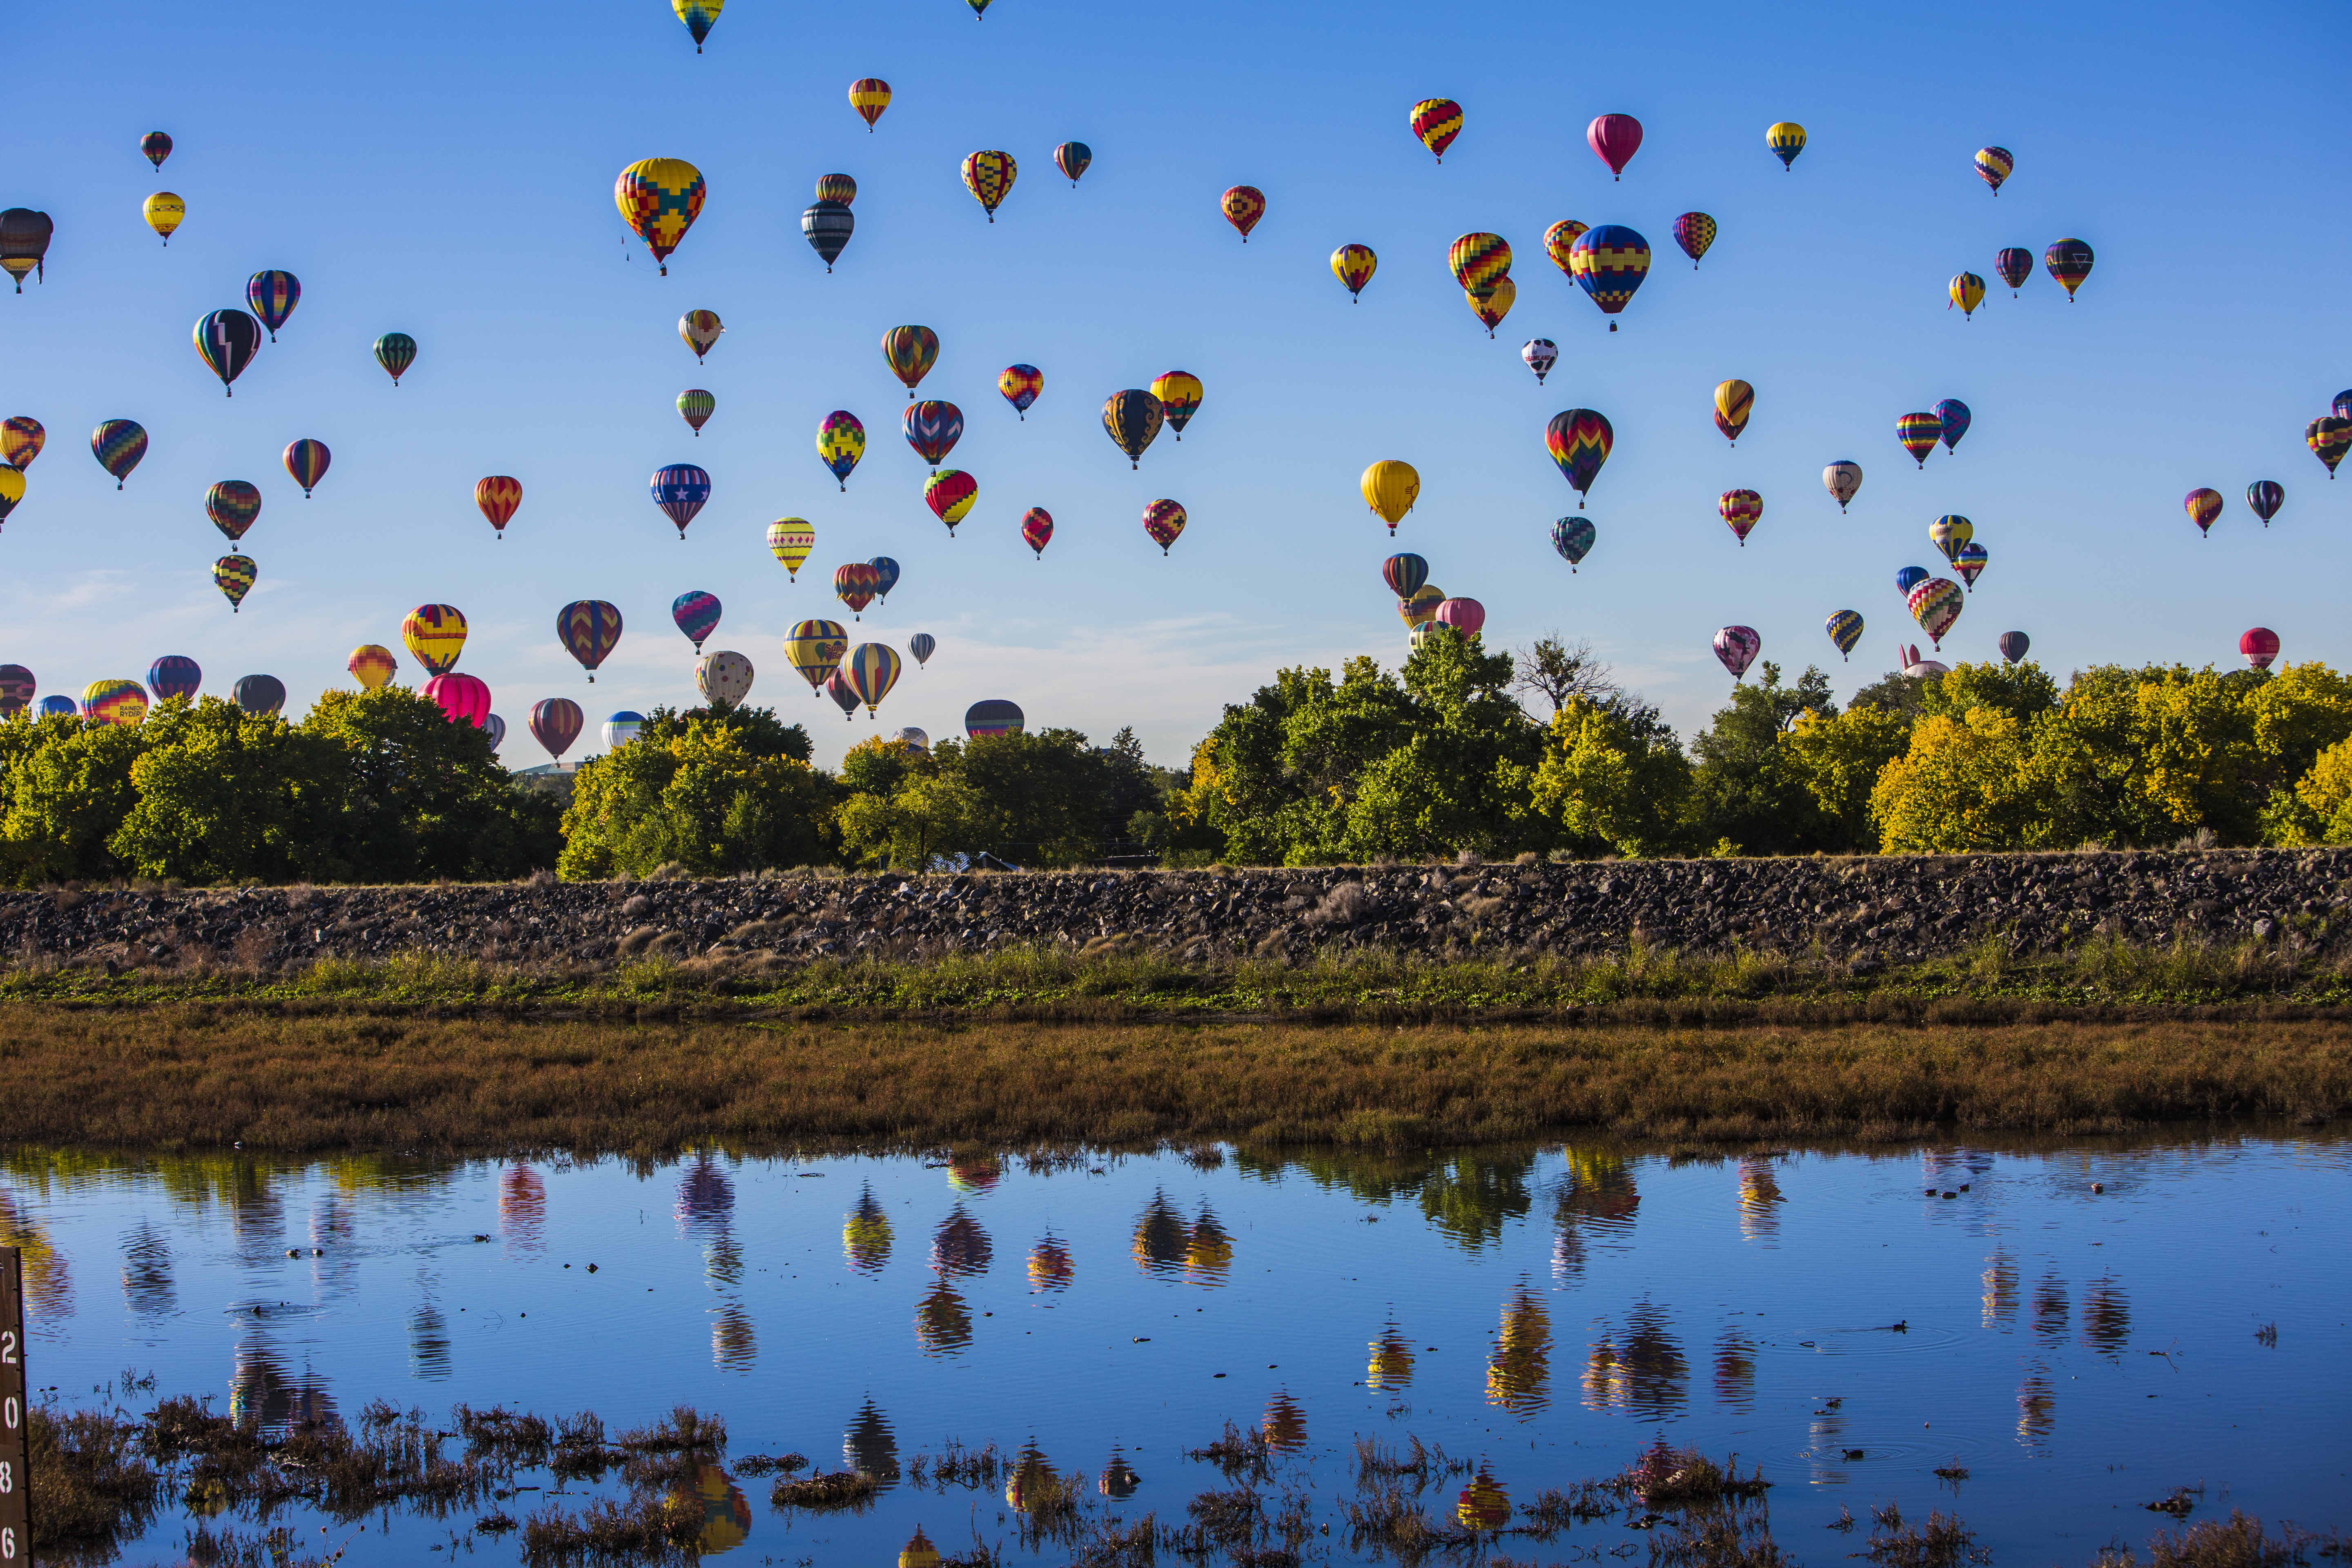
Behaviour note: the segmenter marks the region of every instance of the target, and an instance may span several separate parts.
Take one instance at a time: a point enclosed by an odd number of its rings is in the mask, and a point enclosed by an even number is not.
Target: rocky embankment
[[[790,874],[737,880],[194,890],[59,889],[0,894],[0,950],[18,961],[155,970],[207,961],[270,970],[322,957],[383,957],[412,951],[495,962],[609,963],[639,956],[877,954],[919,958],[1048,940],[1083,949],[1150,947],[1192,961],[1370,947],[1431,955],[1517,950],[1593,955],[1641,942],[1694,952],[1822,950],[1864,966],[1923,958],[1997,935],[2018,951],[2051,951],[2103,932],[2146,943],[2180,932],[2330,948],[2352,939],[2352,850],[2268,850],[1274,869],[846,877]]]

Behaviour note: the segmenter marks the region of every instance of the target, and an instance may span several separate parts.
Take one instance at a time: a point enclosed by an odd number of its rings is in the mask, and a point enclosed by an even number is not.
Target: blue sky
[[[473,625],[461,668],[490,684],[515,766],[546,760],[521,724],[534,700],[564,694],[604,714],[693,700],[691,648],[667,616],[677,593],[707,588],[727,605],[716,640],[757,666],[753,697],[806,719],[824,762],[876,727],[813,699],[782,658],[793,621],[833,616],[832,566],[887,552],[905,576],[852,632],[940,645],[883,703],[882,720],[949,734],[984,696],[1103,739],[1128,723],[1167,764],[1279,666],[1405,652],[1379,563],[1394,547],[1423,553],[1438,585],[1486,605],[1490,644],[1584,636],[1688,732],[1729,688],[1707,645],[1719,625],[1751,624],[1784,666],[1822,661],[1849,692],[1918,638],[1892,584],[1942,512],[1969,515],[1992,558],[1945,652],[1981,659],[2011,627],[2057,672],[2105,659],[2231,663],[2246,626],[2275,627],[2288,659],[2352,664],[2337,591],[2352,505],[2301,441],[2352,372],[2337,310],[2348,233],[2335,169],[2352,16],[2338,5],[2085,7],[2029,18],[1876,6],[1491,7],[1475,28],[1446,6],[1082,5],[1072,0],[882,0],[833,6],[732,0],[700,57],[663,0],[588,0],[566,7],[156,5],[33,10],[11,24],[11,141],[0,199],[56,219],[46,284],[0,298],[0,403],[50,430],[0,548],[0,658],[31,667],[46,694],[190,654],[215,692],[256,670],[280,676],[299,710],[419,602],[454,603]],[[944,347],[923,392],[960,405],[980,503],[952,541],[927,510],[878,338],[901,321],[932,325]],[[1543,229],[1566,216],[1637,227],[1659,254],[1619,331],[1542,256]],[[226,399],[189,343],[192,325],[268,266],[300,276],[301,306]],[[692,160],[710,187],[703,216],[660,278],[614,211],[614,174],[652,154]],[[1618,442],[1591,496],[1600,544],[1572,576],[1547,538],[1575,500],[1543,450],[1544,422],[1575,405],[1605,412]],[[1180,366],[1207,384],[1202,412],[1132,472],[1099,426],[1103,399]],[[2065,235],[2099,258],[2075,304],[2043,273],[1965,319],[1944,307],[1947,279]],[[226,477],[257,481],[268,499],[244,545],[262,576],[237,616],[213,588],[205,488]],[[1519,303],[1491,342],[1444,268],[1446,244],[1469,228],[1512,241]],[[629,628],[593,687],[552,638],[556,608],[579,596],[618,603]],[[820,174],[856,176],[857,232],[830,277],[796,226]],[[1895,418],[1949,395],[1975,411],[1967,439],[1918,471],[1894,439]],[[1357,495],[1357,474],[1381,457],[1413,462],[1424,487],[1393,546]],[[646,494],[652,470],[682,460],[710,469],[715,495],[682,543]],[[88,454],[88,431],[113,416],[141,420],[152,448],[121,493]],[[869,451],[843,495],[814,452],[817,420],[840,406],[868,425]],[[973,149],[1012,152],[1021,175],[992,226],[957,176]],[[1585,123],[1605,110],[1639,116],[1647,139],[1619,183],[1583,143]],[[1405,126],[1420,97],[1459,100],[1467,127],[1439,167]],[[1757,386],[1755,419],[1735,451],[1711,426],[1711,389],[1730,375]],[[762,544],[775,516],[807,517],[820,541],[794,585]],[[501,543],[472,507],[476,478],[517,475],[526,498]],[[334,467],[307,502],[278,456],[304,435],[328,443]],[[1373,246],[1381,269],[1353,306],[1326,261],[1346,241]],[[1216,207],[1231,184],[1263,188],[1269,212],[1244,247]],[[1697,272],[1673,247],[1672,217],[1696,207],[1722,226]],[[1044,369],[1045,395],[1020,423],[993,384],[1014,360]],[[1742,550],[1714,509],[1733,485],[1763,494],[1765,517]],[[685,309],[718,310],[729,331],[700,367],[674,331]],[[1191,527],[1165,559],[1139,522],[1154,498],[1184,503]],[[152,190],[181,194],[189,217],[165,249],[139,216]],[[395,389],[368,351],[390,329],[417,339],[419,360]],[[2230,498],[2225,519],[2200,541],[2180,499],[2203,484]],[[871,135],[845,96],[866,74],[897,94]],[[1995,199],[1969,161],[1989,142],[2013,151],[2018,171]],[[1762,138],[1782,118],[1807,125],[1810,147],[1786,174]],[[1818,477],[1842,457],[1867,473],[1843,517]],[[2286,507],[2264,531],[2242,497],[2257,478],[2285,484]],[[1869,626],[1842,666],[1821,622],[1851,606]],[[1517,353],[1532,335],[1558,342],[1560,363],[1539,387]],[[1016,537],[1029,505],[1058,522],[1042,563]],[[673,408],[690,385],[719,399],[699,439]],[[1076,191],[1049,162],[1067,138],[1096,154]],[[178,143],[160,175],[136,150],[153,128]]]

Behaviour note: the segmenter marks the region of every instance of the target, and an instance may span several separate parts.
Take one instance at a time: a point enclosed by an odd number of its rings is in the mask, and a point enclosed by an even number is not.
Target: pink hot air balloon
[[[1433,617],[1435,622],[1452,628],[1456,634],[1465,639],[1481,632],[1486,617],[1483,605],[1474,598],[1461,597],[1445,599],[1440,603]]]
[[[1714,652],[1726,669],[1734,675],[1736,681],[1741,679],[1760,651],[1761,637],[1753,628],[1743,626],[1727,626],[1717,632],[1713,640]]]
[[[1588,128],[1587,140],[1592,150],[1612,169],[1612,176],[1621,178],[1622,170],[1638,150],[1643,139],[1643,127],[1635,117],[1619,113],[1606,113],[1596,118]]]
[[[422,694],[437,704],[451,722],[467,722],[486,730],[492,699],[487,684],[470,674],[453,672],[437,675],[425,684]]]
[[[2256,626],[2246,631],[2240,640],[2240,651],[2253,669],[2266,671],[2279,652],[2281,645],[2278,636],[2267,627]]]

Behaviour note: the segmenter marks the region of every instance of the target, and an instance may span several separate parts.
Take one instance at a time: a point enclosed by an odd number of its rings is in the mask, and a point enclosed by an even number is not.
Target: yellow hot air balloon
[[[797,570],[812,552],[816,536],[814,528],[803,520],[788,517],[778,519],[770,524],[767,535],[769,546],[778,561],[786,566],[793,581],[796,582]]]
[[[1490,338],[1516,301],[1516,283],[1507,276],[1496,281],[1488,298],[1482,302],[1475,293],[1465,290],[1465,300],[1482,323],[1488,327]]]
[[[1397,459],[1383,459],[1370,466],[1360,478],[1360,490],[1368,505],[1373,512],[1386,522],[1392,536],[1400,521],[1409,512],[1417,500],[1420,486],[1418,472],[1409,464]]]
[[[167,247],[169,238],[184,218],[185,207],[182,198],[171,192],[157,192],[145,198],[142,207],[143,216],[150,227],[160,236]]]
[[[1953,278],[1948,287],[1948,293],[1952,304],[1961,309],[1965,317],[1972,318],[1972,313],[1987,293],[1984,279],[1972,272],[1964,271]]]
[[[379,645],[363,645],[352,650],[346,667],[364,690],[376,690],[389,682],[398,668],[396,657],[389,650]]]
[[[1444,592],[1433,584],[1423,584],[1410,599],[1398,601],[1398,613],[1408,627],[1409,634],[1432,622],[1438,607],[1446,598]]]
[[[1720,383],[1715,392],[1715,420],[1720,432],[1733,444],[1745,430],[1752,413],[1754,390],[1749,383],[1735,378]]]
[[[459,657],[468,634],[465,616],[453,605],[435,604],[417,606],[403,622],[402,633],[406,647],[435,676],[449,673]]]
[[[1331,255],[1330,266],[1334,274],[1350,292],[1352,302],[1373,274],[1377,266],[1376,255],[1370,247],[1351,243],[1341,247]]]

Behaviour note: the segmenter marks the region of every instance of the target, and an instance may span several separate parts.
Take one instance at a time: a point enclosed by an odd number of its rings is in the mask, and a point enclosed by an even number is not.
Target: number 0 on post
[[[29,1488],[27,1475],[28,1444],[27,1377],[26,1371],[21,1252],[16,1247],[0,1247],[0,1568],[31,1562]]]

